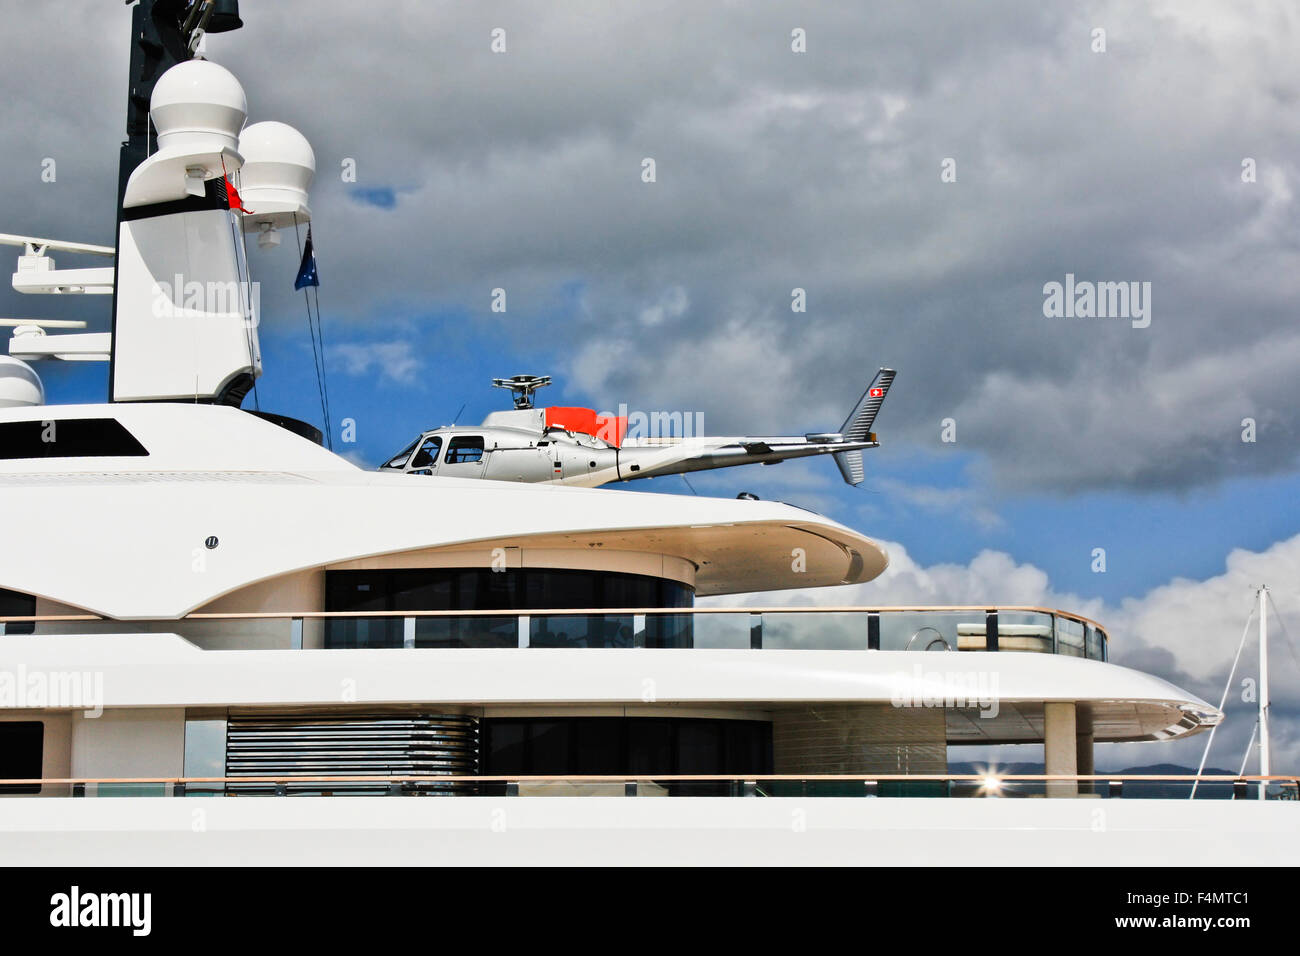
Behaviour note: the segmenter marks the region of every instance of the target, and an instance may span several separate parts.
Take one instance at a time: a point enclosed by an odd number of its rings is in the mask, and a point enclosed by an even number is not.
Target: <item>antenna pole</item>
[[[1260,774],[1265,777],[1271,774],[1271,763],[1268,715],[1270,700],[1268,666],[1268,640],[1266,603],[1268,595],[1267,585],[1261,585],[1258,593],[1259,605],[1259,719]],[[1266,799],[1267,781],[1260,780],[1258,797],[1261,801]]]

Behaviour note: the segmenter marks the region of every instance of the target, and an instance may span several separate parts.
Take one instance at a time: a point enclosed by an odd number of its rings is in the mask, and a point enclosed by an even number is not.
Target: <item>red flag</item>
[[[870,397],[874,398],[883,397],[884,393],[884,389],[880,388],[872,388],[869,393]]]
[[[228,205],[231,210],[237,210],[246,214],[251,214],[253,211],[244,208],[241,197],[235,187],[231,182],[227,175],[224,179]]]
[[[229,209],[239,211],[246,214],[251,214],[252,211],[244,208],[241,197],[230,179],[226,170],[223,156],[221,161],[223,172],[223,177]]]

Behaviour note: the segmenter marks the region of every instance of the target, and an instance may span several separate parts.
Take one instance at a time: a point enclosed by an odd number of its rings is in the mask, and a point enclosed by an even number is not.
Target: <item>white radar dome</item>
[[[45,405],[45,400],[43,386],[37,373],[26,363],[8,356],[0,355],[0,408],[27,407]]]
[[[151,117],[158,132],[158,150],[173,148],[200,151],[216,151],[223,147],[235,148],[247,114],[247,101],[243,88],[234,75],[223,67],[205,60],[190,60],[171,67],[157,81],[151,99]]]
[[[239,138],[238,149],[244,160],[240,175],[240,193],[245,205],[251,212],[245,218],[245,229],[259,228],[262,223],[280,226],[293,224],[295,213],[300,224],[309,221],[308,192],[316,170],[314,153],[308,141],[298,130],[284,123],[267,121],[253,124],[244,129]]]

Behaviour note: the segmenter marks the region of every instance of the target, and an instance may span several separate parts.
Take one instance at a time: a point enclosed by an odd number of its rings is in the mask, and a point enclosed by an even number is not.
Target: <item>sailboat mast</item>
[[[1267,599],[1268,587],[1262,584],[1258,592],[1259,606],[1259,717],[1260,775],[1267,777],[1271,771],[1271,763],[1268,713],[1270,701],[1268,663]],[[1267,781],[1260,780],[1258,798],[1262,800],[1266,799]]]

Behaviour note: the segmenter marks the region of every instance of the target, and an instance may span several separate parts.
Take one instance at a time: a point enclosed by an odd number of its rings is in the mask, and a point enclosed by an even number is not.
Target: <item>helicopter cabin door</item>
[[[485,450],[484,437],[477,435],[457,435],[451,438],[437,472],[439,476],[448,477],[478,478],[482,476],[485,463]]]
[[[429,436],[422,441],[419,448],[411,459],[407,469],[411,474],[430,476],[437,465],[437,458],[443,442],[442,438],[438,436]]]

